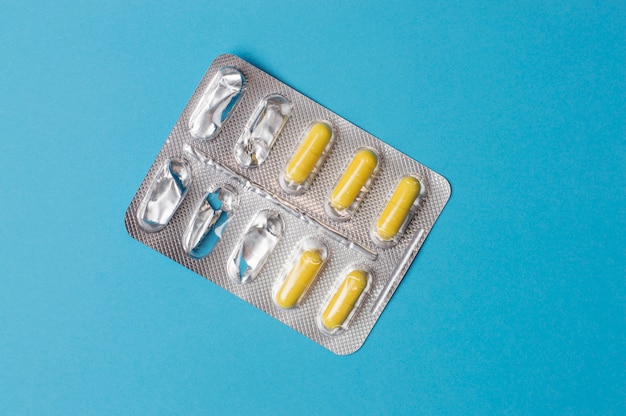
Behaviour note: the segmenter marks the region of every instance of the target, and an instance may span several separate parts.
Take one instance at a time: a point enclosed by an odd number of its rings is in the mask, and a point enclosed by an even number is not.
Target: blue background
[[[617,2],[531,2],[521,5],[488,5],[478,1],[434,5],[423,2],[280,3],[202,2],[57,2],[27,4],[3,0],[0,15],[0,237],[0,414],[59,414],[622,414],[626,413],[626,6]],[[214,285],[127,236],[123,215],[147,170],[210,62],[220,53],[236,53],[450,179],[454,194],[401,286],[361,350],[349,357],[336,356]]]

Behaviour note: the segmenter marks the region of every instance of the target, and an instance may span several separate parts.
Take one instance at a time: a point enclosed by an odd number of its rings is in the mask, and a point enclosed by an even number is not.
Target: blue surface
[[[369,5],[216,2],[212,5],[189,1],[182,4],[56,2],[52,5],[3,1],[0,20],[0,154],[2,203],[0,277],[0,413],[9,415],[90,414],[626,414],[626,10],[624,3],[534,2],[524,5],[489,5],[477,1],[451,5],[375,2]],[[362,350],[341,358],[126,235],[123,213],[167,135],[212,59],[222,52],[239,55],[449,178],[454,194],[414,264]]]

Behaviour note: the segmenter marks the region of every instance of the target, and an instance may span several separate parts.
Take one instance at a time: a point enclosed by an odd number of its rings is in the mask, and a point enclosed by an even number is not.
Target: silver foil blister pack
[[[130,235],[246,301],[337,354],[349,354],[361,347],[405,274],[449,198],[451,189],[446,179],[247,62],[233,55],[221,55],[214,60],[171,132],[126,212],[125,223]]]

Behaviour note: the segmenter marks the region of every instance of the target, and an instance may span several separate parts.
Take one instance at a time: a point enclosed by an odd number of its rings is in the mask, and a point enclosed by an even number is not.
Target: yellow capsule
[[[343,326],[352,311],[359,300],[366,287],[368,282],[367,273],[360,270],[352,270],[346,277],[333,295],[331,299],[322,312],[321,317],[321,322],[324,328],[332,332]]]
[[[384,241],[391,240],[395,238],[403,225],[421,191],[421,186],[419,180],[411,176],[406,176],[401,180],[377,221],[376,226],[376,231],[379,237]]]
[[[279,306],[286,309],[293,308],[312,283],[320,270],[323,263],[323,258],[319,251],[315,250],[307,250],[302,253],[300,257],[292,268],[288,273],[285,279],[280,285],[275,295],[275,303]]]
[[[357,197],[374,172],[378,165],[378,155],[370,149],[364,148],[358,151],[336,185],[330,197],[329,202],[330,206],[337,210],[343,210],[349,207]]]
[[[287,181],[293,183],[302,184],[309,176],[322,156],[331,139],[333,134],[332,129],[329,125],[323,122],[317,122],[310,127],[305,137],[300,144],[285,169],[284,176]]]

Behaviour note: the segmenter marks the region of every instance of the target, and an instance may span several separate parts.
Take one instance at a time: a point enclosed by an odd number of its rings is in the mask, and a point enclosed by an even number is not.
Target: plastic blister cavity
[[[325,208],[328,215],[335,220],[348,220],[354,213],[369,190],[379,170],[380,160],[379,154],[372,148],[365,147],[357,150],[354,156],[335,185],[325,204]]]
[[[269,210],[262,210],[256,214],[246,229],[227,262],[227,271],[230,277],[236,281],[242,283],[249,283],[257,277],[267,260],[270,256],[283,233],[284,227],[284,223],[280,215],[276,212]]]
[[[397,243],[402,236],[422,201],[426,193],[426,187],[424,181],[419,179],[416,175],[410,175],[402,178],[398,183],[390,198],[388,200],[380,214],[372,225],[370,231],[371,239],[378,245],[385,248],[391,247]]]
[[[213,139],[219,132],[221,127],[233,110],[244,90],[245,79],[241,72],[236,68],[227,66],[219,69],[203,93],[189,120],[189,129],[192,136],[198,139]]]
[[[185,196],[192,182],[192,172],[190,164],[185,158],[179,157],[174,157],[165,161],[157,172],[137,211],[136,216],[138,224],[144,231],[151,232],[156,232],[161,230],[167,225]]]
[[[300,194],[306,191],[310,186],[321,168],[333,145],[335,140],[335,135],[334,130],[330,122],[324,121],[317,121],[310,124],[303,134],[294,152],[284,170],[280,172],[279,180],[281,187],[286,193],[293,194]]]
[[[332,289],[319,314],[318,320],[318,324],[321,330],[328,335],[337,335],[341,333],[345,330],[369,291],[372,280],[372,274],[370,270],[367,266],[359,265],[350,267],[342,273],[340,278]]]
[[[328,249],[326,245],[319,240],[307,238],[300,242],[293,253],[283,272],[274,285],[273,298],[276,305],[284,309],[290,309],[296,307],[302,300],[322,269],[328,257]]]
[[[212,252],[216,244],[220,241],[232,214],[233,210],[238,206],[238,195],[234,188],[229,185],[223,185],[206,194],[202,199],[195,210],[182,238],[182,243],[184,251],[191,257],[197,259],[202,259]]]
[[[276,140],[280,134],[291,113],[291,104],[286,98],[279,94],[272,94],[263,98],[253,113],[245,127],[235,146],[234,155],[239,165],[245,168],[253,168],[262,164],[268,156]]]

